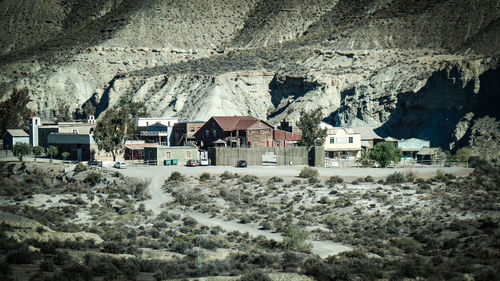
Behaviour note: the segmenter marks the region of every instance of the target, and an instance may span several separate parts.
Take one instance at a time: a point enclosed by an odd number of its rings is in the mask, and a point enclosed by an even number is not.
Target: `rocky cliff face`
[[[252,1],[213,0],[163,1],[100,0],[91,2],[75,0],[59,1],[8,0],[0,2],[0,55],[0,93],[3,100],[16,88],[28,87],[34,101],[29,105],[44,118],[54,118],[64,106],[73,111],[92,108],[98,114],[115,103],[123,94],[145,102],[153,115],[178,116],[182,119],[205,120],[212,115],[250,114],[276,124],[283,119],[298,120],[300,109],[312,109],[322,105],[327,120],[338,125],[362,126],[367,125],[380,127],[381,133],[401,138],[420,137],[430,139],[433,144],[448,147],[472,142],[473,126],[486,116],[498,120],[499,90],[500,0],[438,0],[434,1],[396,0],[327,1],[323,0],[293,1],[256,0]]]

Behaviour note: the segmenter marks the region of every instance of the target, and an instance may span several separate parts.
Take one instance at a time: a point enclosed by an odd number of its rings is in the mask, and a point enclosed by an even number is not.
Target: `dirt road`
[[[171,196],[163,191],[162,186],[164,182],[174,170],[186,175],[196,177],[205,172],[215,175],[219,175],[226,171],[233,173],[257,175],[262,178],[277,176],[281,177],[288,181],[296,178],[304,166],[278,167],[257,167],[241,168],[222,166],[192,167],[177,166],[130,166],[126,169],[118,170],[125,175],[138,178],[150,178],[151,182],[149,186],[149,191],[152,195],[152,199],[145,201],[146,209],[150,209],[157,214],[163,210],[161,205],[172,200]],[[342,177],[346,180],[352,180],[369,175],[375,178],[384,178],[391,173],[412,171],[420,177],[431,177],[436,175],[437,168],[421,168],[417,169],[391,168],[387,169],[373,168],[318,168],[321,178],[325,179],[331,176],[337,175]],[[227,231],[234,231],[247,232],[254,237],[262,235],[269,239],[273,239],[280,242],[283,238],[280,234],[259,229],[259,226],[252,224],[242,224],[235,221],[230,221],[215,217],[211,217],[206,214],[194,212],[187,212],[180,210],[167,210],[170,212],[184,216],[188,216],[192,217],[202,224],[209,226],[219,226]],[[343,245],[329,241],[317,241],[307,240],[313,245],[312,252],[322,257],[325,257],[343,252],[352,250],[350,246]],[[459,176],[466,175],[472,171],[472,169],[460,168],[440,168],[440,170],[446,173],[451,173]]]
[[[172,171],[178,171],[185,175],[196,177],[205,172],[214,175],[219,175],[226,171],[233,173],[255,175],[264,179],[275,176],[290,180],[297,178],[301,170],[304,166],[269,167],[265,166],[253,166],[246,168],[240,168],[228,166],[209,166],[189,167],[177,165],[178,166],[129,166],[127,169],[119,171],[123,174],[134,177],[146,177],[155,178],[158,176],[168,177]],[[361,177],[365,177],[369,175],[376,179],[384,178],[395,172],[407,172],[411,171],[415,173],[417,177],[428,178],[435,176],[438,170],[458,176],[464,176],[469,174],[473,169],[469,168],[453,167],[444,167],[394,168],[326,168],[318,167],[320,178],[324,180],[332,176],[339,176],[349,182]]]

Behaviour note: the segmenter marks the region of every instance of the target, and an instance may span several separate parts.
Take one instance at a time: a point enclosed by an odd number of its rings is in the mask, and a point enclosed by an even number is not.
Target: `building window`
[[[191,159],[191,151],[186,151],[186,157],[187,159]]]
[[[194,130],[194,127],[191,127],[190,130],[192,132],[194,132],[195,128]]]
[[[171,159],[171,152],[165,152],[165,155],[167,159]]]
[[[217,136],[217,132],[214,128],[212,132],[213,132],[213,137],[216,138]]]
[[[280,141],[276,141],[276,146],[279,147],[280,145]]]
[[[208,129],[204,131],[206,132],[205,133],[206,137],[209,137],[209,133],[210,133]]]
[[[348,139],[344,137],[338,137],[336,140],[338,144],[344,144],[348,142]]]
[[[349,143],[353,143],[353,137],[349,137]]]
[[[335,138],[334,137],[330,137],[330,144],[334,144],[335,142]]]

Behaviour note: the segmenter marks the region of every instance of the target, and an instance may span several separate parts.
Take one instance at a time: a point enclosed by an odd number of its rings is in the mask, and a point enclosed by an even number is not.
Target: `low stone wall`
[[[248,165],[262,165],[263,160],[262,156],[267,153],[274,153],[276,156],[276,163],[278,166],[293,165],[323,165],[324,159],[324,151],[322,147],[315,147],[311,148],[303,147],[267,147],[245,148],[213,147],[208,149],[208,155],[212,165],[233,166],[240,160],[246,160]]]

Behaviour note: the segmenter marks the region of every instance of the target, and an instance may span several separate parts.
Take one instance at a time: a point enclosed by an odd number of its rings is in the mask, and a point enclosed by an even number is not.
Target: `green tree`
[[[52,160],[54,156],[58,154],[58,152],[57,147],[50,145],[47,149],[47,153],[50,157],[50,161],[52,164]]]
[[[32,147],[32,149],[31,149],[34,156],[34,162],[36,162],[38,156],[42,155],[43,151],[43,148],[40,146],[34,146],[36,147]]]
[[[370,165],[370,154],[368,150],[367,149],[363,149],[361,152],[360,158],[357,159],[357,162],[361,164],[361,165],[365,167]]]
[[[471,148],[467,147],[463,147],[456,151],[454,158],[459,161],[464,162],[468,162],[471,156],[472,156],[472,152]]]
[[[123,110],[108,109],[105,113],[103,117],[98,121],[93,136],[96,143],[99,149],[111,153],[113,157],[113,161],[116,161],[116,156],[123,147],[126,139],[127,125],[127,113]]]
[[[149,114],[145,105],[143,102],[133,102],[131,96],[122,96],[119,101],[118,104],[119,109],[128,117],[126,121],[127,128],[126,133],[128,137],[132,137],[137,131],[137,127],[133,119],[135,117],[149,117]]]
[[[144,103],[140,102],[133,102],[130,97],[122,97],[117,104],[117,109],[109,108],[98,121],[94,133],[94,139],[99,149],[112,153],[113,161],[116,161],[116,156],[123,147],[127,137],[133,135],[136,130],[135,126],[133,123],[133,118],[141,116],[145,117],[149,116]]]
[[[300,118],[297,125],[302,132],[302,138],[299,142],[299,146],[305,146],[310,147],[315,145],[316,141],[323,143],[327,135],[327,130],[319,127],[320,123],[323,118],[322,111],[322,106],[314,110],[307,112],[301,110],[300,114]]]
[[[382,167],[386,167],[392,160],[396,163],[400,162],[402,155],[402,151],[394,143],[390,142],[383,142],[376,144],[370,153],[370,158],[377,161]]]
[[[27,128],[28,123],[30,117],[34,115],[34,112],[27,107],[27,105],[31,100],[28,94],[27,88],[18,90],[16,88],[12,93],[8,99],[0,103],[0,135],[4,133],[8,128]]]
[[[64,161],[65,160],[70,156],[70,153],[68,152],[62,152],[61,155]]]
[[[24,156],[29,155],[30,152],[30,148],[28,144],[27,143],[23,143],[17,142],[13,147],[13,152],[14,156],[18,157],[19,160],[22,161]]]

